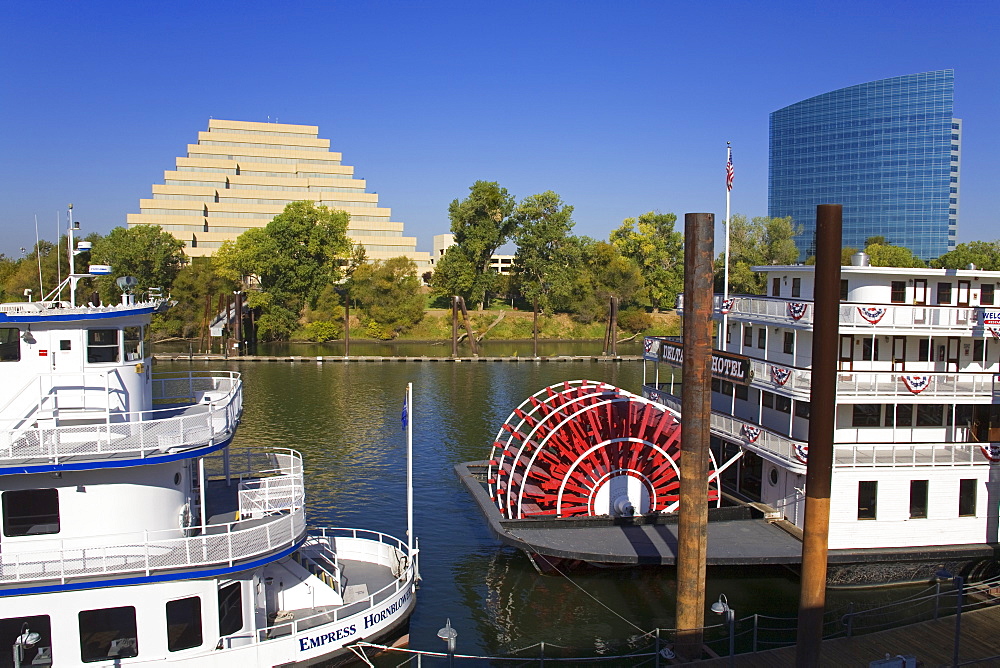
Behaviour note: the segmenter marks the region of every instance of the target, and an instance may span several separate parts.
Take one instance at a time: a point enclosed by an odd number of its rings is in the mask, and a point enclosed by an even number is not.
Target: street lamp
[[[938,579],[951,579],[957,590],[957,597],[953,646],[952,666],[956,668],[959,664],[960,639],[961,627],[961,618],[964,595],[964,578],[960,575],[954,575],[943,568],[934,573]]]
[[[456,649],[456,641],[458,633],[450,624],[450,618],[448,618],[446,622],[446,626],[439,630],[437,636],[447,643],[448,661],[449,667],[454,666],[454,656]]]
[[[735,612],[729,605],[725,594],[720,594],[718,601],[712,604],[710,609],[713,613],[720,614],[725,614],[729,633],[729,667],[735,666]]]
[[[13,663],[15,668],[21,668],[24,657],[24,650],[32,648],[40,642],[41,638],[40,634],[29,630],[27,622],[22,623],[21,632],[16,639],[12,647],[13,655]]]

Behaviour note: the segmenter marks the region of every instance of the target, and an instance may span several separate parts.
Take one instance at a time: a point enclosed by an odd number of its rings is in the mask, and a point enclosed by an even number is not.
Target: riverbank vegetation
[[[620,340],[644,334],[677,335],[681,322],[672,309],[683,286],[683,237],[674,214],[651,211],[624,220],[604,241],[573,234],[573,208],[550,190],[519,200],[495,182],[476,181],[464,199],[456,199],[447,207],[455,242],[428,272],[421,273],[411,259],[368,260],[363,248],[348,239],[349,214],[305,201],[291,203],[265,227],[248,230],[234,242],[225,242],[213,257],[187,259],[182,242],[155,225],[113,229],[107,236],[87,235],[93,249],[76,256],[78,272],[90,264],[111,264],[112,274],[81,281],[77,291],[78,303],[116,303],[121,297],[114,279],[124,275],[136,276],[139,295],[158,288],[178,303],[153,322],[156,337],[205,338],[209,323],[239,296],[242,301],[244,338],[249,341],[324,341],[344,338],[345,311],[349,309],[351,336],[359,339],[433,341],[452,338],[451,299],[459,294],[470,307],[470,321],[475,337],[497,340],[533,339],[535,309],[541,339],[603,339],[612,298],[619,302],[617,325]],[[799,256],[795,241],[802,229],[789,218],[748,217],[736,214],[730,220],[730,293],[763,294],[762,278],[750,270],[753,266],[794,263]],[[39,300],[69,273],[66,236],[56,244],[43,240],[14,259],[0,255],[0,301]],[[1000,241],[965,243],[929,263],[930,267],[1000,269]],[[889,244],[884,237],[871,237],[864,246],[874,266],[926,266],[907,249]],[[499,274],[491,265],[491,257],[508,242],[517,247],[510,273]],[[716,262],[716,289],[721,292],[725,260],[721,254]],[[847,265],[855,249],[844,248],[843,261]]]

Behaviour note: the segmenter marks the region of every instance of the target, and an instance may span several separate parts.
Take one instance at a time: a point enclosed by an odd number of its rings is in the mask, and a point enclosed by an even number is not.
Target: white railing
[[[834,444],[834,467],[876,467],[947,466],[976,464],[985,465],[989,463],[977,444],[956,444],[910,443],[906,444]]]
[[[754,441],[750,441],[744,430],[744,425],[755,427],[752,423],[712,411],[710,430],[730,440],[743,443],[747,447],[763,454],[769,454],[783,460],[789,468],[805,473],[805,464],[796,457],[796,446],[802,448],[806,442],[797,441],[761,427]],[[681,403],[678,399],[660,392],[651,393],[648,386],[644,388],[644,396],[681,413]],[[681,420],[683,430],[683,414]]]
[[[960,330],[967,333],[980,325],[980,307],[940,305],[910,305],[852,302],[848,303],[842,302],[839,307],[839,320],[841,328],[871,328],[874,324],[860,313],[859,307],[874,307],[886,310],[875,326],[886,328],[943,330]],[[813,322],[814,302],[810,300],[789,299],[761,296],[735,295],[729,312],[731,316],[790,326],[811,326]],[[789,303],[805,304],[805,311],[799,319],[793,318],[789,310]],[[722,295],[715,295],[713,299],[713,313],[719,315],[722,304]],[[683,295],[679,295],[677,300],[678,310],[683,311]]]
[[[834,443],[834,467],[947,466],[977,464],[982,465],[990,464],[977,443],[964,442],[942,443],[913,442],[909,443]],[[712,411],[710,430],[714,433],[762,454],[770,454],[786,462],[792,470],[805,473],[805,464],[797,454],[807,455],[807,442],[792,439],[747,421]],[[680,401],[646,385],[643,395],[680,412]],[[760,430],[752,443],[744,425]],[[955,436],[968,435],[967,431],[958,431]]]
[[[911,372],[900,372],[840,371],[837,376],[837,394],[839,398],[870,398],[904,397],[908,398],[921,397],[976,397],[993,396],[998,395],[997,375],[992,373],[963,372],[959,373]]]
[[[78,459],[94,456],[144,457],[222,441],[230,437],[235,430],[242,413],[242,383],[237,372],[215,372],[211,375],[203,375],[193,372],[154,379],[154,401],[185,403],[192,405],[133,412],[111,413],[105,423],[57,427],[11,428],[0,430],[0,462],[57,464],[67,457]]]
[[[75,578],[117,576],[132,574],[150,575],[155,572],[196,567],[227,566],[293,546],[301,537],[305,529],[304,507],[300,506],[286,512],[250,522],[239,521],[206,526],[203,534],[185,537],[181,529],[107,535],[60,541],[60,547],[32,552],[4,552],[0,557],[0,583],[13,584],[51,580],[63,583]]]
[[[304,555],[314,554],[333,562],[346,559],[373,563],[390,569],[394,577],[392,582],[362,599],[332,610],[328,609],[312,615],[260,629],[257,637],[259,642],[290,635],[322,625],[335,623],[361,613],[394,597],[401,596],[412,587],[417,571],[418,547],[409,555],[405,543],[389,535],[367,530],[336,528],[323,528],[311,533],[302,549]]]
[[[304,506],[305,500],[302,455],[295,450],[283,448],[265,450],[249,448],[230,448],[224,453],[217,453],[205,457],[206,477],[216,480],[224,480],[228,470],[229,478],[238,481],[237,495],[239,518],[243,520],[257,518],[285,510]]]

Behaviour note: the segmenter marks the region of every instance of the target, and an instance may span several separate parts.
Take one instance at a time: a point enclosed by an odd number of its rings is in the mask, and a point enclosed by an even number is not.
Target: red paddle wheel
[[[531,396],[510,414],[496,436],[491,455],[488,480],[490,494],[504,518],[591,516],[630,516],[639,514],[676,512],[679,492],[680,423],[677,416],[665,407],[608,384],[582,380],[555,384]],[[718,501],[718,490],[711,488],[708,500]],[[716,464],[712,456],[710,479]]]

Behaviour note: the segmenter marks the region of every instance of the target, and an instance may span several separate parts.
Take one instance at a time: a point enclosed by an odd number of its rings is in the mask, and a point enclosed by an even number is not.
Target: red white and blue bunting
[[[980,447],[985,457],[992,463],[1000,462],[1000,443],[989,443],[987,444],[981,444]]]
[[[736,298],[731,298],[722,300],[720,310],[722,314],[728,314],[734,307],[736,302]]]
[[[771,376],[774,383],[780,386],[784,386],[792,375],[792,371],[789,369],[772,365],[771,368]]]
[[[794,453],[797,459],[803,463],[807,463],[808,455],[808,449],[809,447],[807,443],[794,442]]]
[[[741,435],[750,443],[756,442],[761,432],[760,428],[745,424],[741,428]]]
[[[925,375],[901,375],[900,377],[903,383],[910,392],[914,394],[918,394],[928,387],[931,381],[931,376]]]
[[[857,309],[861,316],[871,324],[876,324],[883,318],[887,311],[887,309],[883,307],[859,307]]]
[[[1000,339],[1000,328],[991,326],[987,327],[987,328],[993,336],[996,339]]]
[[[799,320],[806,314],[807,308],[807,303],[792,302],[788,302],[788,311],[790,316],[795,320]]]

